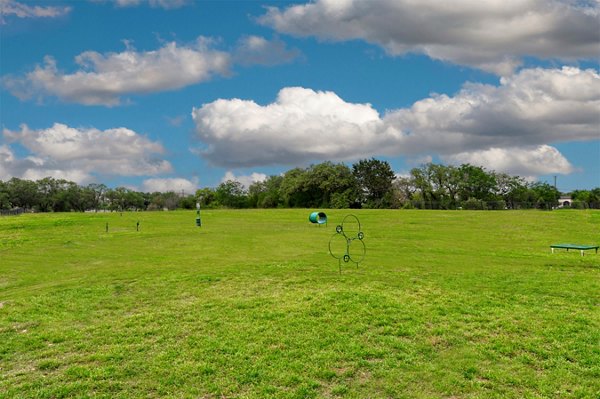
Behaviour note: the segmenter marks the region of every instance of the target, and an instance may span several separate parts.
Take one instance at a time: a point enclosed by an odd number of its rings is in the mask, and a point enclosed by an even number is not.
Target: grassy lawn
[[[600,244],[600,211],[591,211],[358,211],[328,210],[329,225],[319,227],[308,222],[309,210],[203,211],[203,227],[195,228],[195,211],[142,213],[25,215],[0,218],[0,397],[14,398],[444,398],[600,398],[600,255],[590,251],[582,258],[577,251],[550,253],[550,243]],[[343,264],[340,275],[337,260],[329,255],[328,244],[337,224],[350,212],[359,216],[368,253],[361,265]]]

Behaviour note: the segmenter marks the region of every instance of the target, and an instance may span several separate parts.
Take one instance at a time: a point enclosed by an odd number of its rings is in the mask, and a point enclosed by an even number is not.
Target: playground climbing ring
[[[329,252],[333,258],[338,259],[339,268],[341,274],[341,264],[342,260],[346,263],[350,262],[355,263],[357,267],[364,260],[366,253],[366,247],[364,243],[364,234],[361,229],[361,225],[359,219],[354,215],[351,214],[344,217],[341,224],[336,226],[336,233],[333,234],[329,242]]]

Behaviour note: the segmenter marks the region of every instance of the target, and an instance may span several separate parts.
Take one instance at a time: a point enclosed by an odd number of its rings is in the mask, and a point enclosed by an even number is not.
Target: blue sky
[[[480,164],[488,169],[552,183],[556,174],[561,191],[600,187],[600,4],[596,1],[494,1],[458,0],[453,2],[388,0],[345,1],[319,0],[312,2],[144,0],[36,1],[1,0],[0,181],[15,177],[33,179],[51,176],[85,184],[96,182],[148,191],[182,190],[189,192],[201,187],[214,187],[225,179],[236,179],[245,184],[297,167],[328,160],[349,163],[372,156],[389,161],[399,176],[425,162]]]

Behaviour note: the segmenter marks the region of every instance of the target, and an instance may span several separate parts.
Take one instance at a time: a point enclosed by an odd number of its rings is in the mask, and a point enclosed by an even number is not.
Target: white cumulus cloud
[[[80,183],[91,181],[94,175],[112,176],[116,175],[127,176],[136,176],[153,175],[170,172],[173,168],[169,162],[159,157],[165,152],[161,144],[150,140],[144,136],[125,128],[108,129],[103,131],[93,128],[73,128],[63,124],[55,123],[51,128],[35,130],[23,124],[20,131],[3,130],[3,135],[10,142],[17,142],[30,151],[31,155],[21,159],[17,158],[7,144],[0,149],[0,171],[5,175],[30,179],[36,179],[47,176],[60,177]]]
[[[198,188],[198,181],[196,180],[191,181],[184,178],[150,178],[143,181],[142,190],[144,192],[175,192],[179,193],[183,191],[187,195],[195,193]]]
[[[243,37],[239,40],[235,54],[235,58],[238,63],[242,65],[261,65],[270,66],[292,62],[295,59],[300,55],[299,49],[288,49],[285,42],[277,38],[270,40],[260,36],[251,35]]]
[[[20,18],[56,18],[67,14],[71,11],[71,7],[63,6],[45,6],[33,5],[13,0],[0,0],[0,25],[6,24],[5,17],[8,16],[14,16]]]
[[[236,176],[232,171],[227,171],[221,180],[222,183],[228,181],[236,181],[240,183],[247,189],[254,183],[258,182],[262,182],[267,179],[267,175],[262,173],[254,172],[249,175],[240,175]]]
[[[395,151],[418,153],[434,151],[441,154],[452,154],[474,150],[538,145],[547,143],[598,139],[600,122],[600,74],[592,69],[584,70],[568,66],[561,69],[526,69],[509,78],[501,78],[499,86],[476,84],[466,84],[460,92],[453,96],[441,95],[418,101],[409,108],[389,111],[385,118],[385,125],[402,132],[403,136]]]
[[[504,75],[511,74],[526,56],[548,59],[576,60],[597,58],[599,41],[598,33],[600,4],[596,2],[590,3],[560,0],[541,1],[537,0],[457,0],[442,2],[435,0],[317,0],[308,4],[292,5],[284,9],[272,7],[258,20],[280,32],[302,37],[313,36],[323,40],[342,41],[360,39],[379,46],[393,56],[409,53],[424,54],[432,58],[470,66]]]
[[[8,145],[0,145],[0,180],[8,180],[13,177],[12,170],[15,166],[16,160],[15,156],[13,152]]]
[[[118,7],[129,7],[138,6],[144,4],[148,4],[154,8],[162,8],[167,10],[180,8],[187,5],[192,2],[189,0],[115,0],[115,5]]]
[[[144,94],[175,89],[209,80],[215,75],[228,75],[232,57],[227,53],[210,48],[211,40],[201,37],[191,46],[180,46],[173,42],[167,43],[158,50],[139,52],[129,46],[124,52],[103,54],[93,51],[87,51],[74,58],[80,69],[73,73],[65,73],[58,69],[56,61],[50,56],[45,57],[44,64],[37,66],[23,77],[5,76],[2,80],[3,85],[14,95],[22,99],[47,96],[55,96],[65,101],[85,104],[114,106],[119,104],[123,95],[130,94]]]
[[[221,99],[194,109],[192,113],[198,137],[206,146],[200,154],[214,164],[231,168],[278,164],[293,165],[318,160],[349,160],[379,155],[419,157],[425,155],[436,154],[449,160],[482,160],[493,163],[499,171],[517,171],[530,175],[544,172],[543,163],[552,162],[552,170],[567,174],[574,169],[555,148],[547,145],[553,143],[600,139],[600,76],[596,70],[565,67],[560,69],[526,69],[509,78],[502,78],[498,85],[467,84],[455,96],[437,95],[416,102],[409,108],[389,110],[382,116],[369,104],[348,103],[332,92],[322,92],[296,87],[282,89],[273,104],[261,105],[249,100]]]
[[[122,52],[101,54],[94,51],[87,51],[75,56],[75,62],[80,68],[71,74],[59,69],[56,59],[51,56],[46,56],[42,65],[37,65],[30,71],[21,76],[7,75],[0,80],[3,87],[22,100],[39,99],[49,96],[54,96],[64,101],[88,105],[116,106],[123,102],[123,96],[134,94],[146,94],[177,89],[211,80],[214,76],[229,76],[234,63],[245,66],[259,65],[270,66],[291,62],[301,54],[298,49],[288,49],[283,41],[277,38],[269,40],[259,36],[246,36],[239,40],[235,48],[230,52],[213,49],[215,40],[201,36],[191,45],[179,45],[175,42],[168,42],[158,49],[150,51],[138,51],[126,40],[126,49]]]
[[[547,145],[538,145],[540,146],[526,147],[492,148],[486,150],[470,152],[464,152],[447,156],[443,158],[446,162],[454,164],[463,164],[467,163],[484,167],[490,170],[501,171],[513,175],[517,175],[530,178],[533,176],[558,173],[559,174],[567,174],[572,173],[575,169],[567,159],[554,147]]]
[[[239,99],[225,100],[221,99],[193,110],[192,115],[195,122],[198,136],[209,147],[204,153],[205,157],[217,165],[237,167],[276,164],[294,164],[313,159],[335,158],[340,159],[355,157],[366,149],[372,149],[377,142],[376,131],[381,122],[378,112],[369,104],[353,104],[344,101],[333,92],[319,92],[299,87],[283,88],[274,103],[262,106],[252,101]]]

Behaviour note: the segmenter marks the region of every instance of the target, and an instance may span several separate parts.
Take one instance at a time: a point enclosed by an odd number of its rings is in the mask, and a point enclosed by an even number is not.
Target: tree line
[[[134,210],[155,210],[185,208],[195,207],[195,195],[184,196],[174,192],[160,193],[162,192],[148,193],[139,192],[124,187],[110,188],[103,184],[95,183],[83,186],[67,180],[48,177],[36,181],[14,178],[4,182],[0,180],[0,210],[8,210],[18,208],[28,211],[45,212],[60,212],[100,210],[111,211]]]
[[[203,188],[187,195],[174,192],[143,193],[123,187],[109,188],[105,185],[96,183],[82,186],[70,181],[48,177],[35,181],[13,178],[7,181],[0,181],[0,210],[20,209],[44,212],[58,212],[100,210],[112,211],[131,210],[194,209],[197,201],[205,208],[346,208],[491,209],[551,209],[557,206],[561,193],[552,185],[542,182],[529,182],[520,177],[487,170],[482,167],[466,164],[455,166],[429,163],[413,169],[405,176],[396,176],[388,162],[373,158],[361,160],[349,166],[343,163],[324,162],[304,168],[294,168],[280,175],[273,175],[246,188],[238,181],[228,180],[213,188]],[[590,190],[576,190],[571,193],[570,208],[600,208],[600,187]]]

